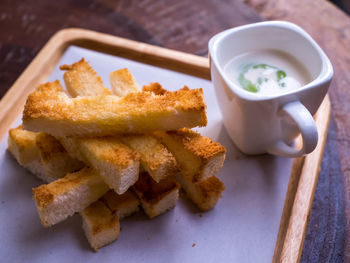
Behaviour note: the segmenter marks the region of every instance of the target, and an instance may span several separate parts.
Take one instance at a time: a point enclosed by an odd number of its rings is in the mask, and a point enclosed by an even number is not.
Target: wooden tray
[[[0,142],[4,139],[8,131],[20,117],[27,95],[40,83],[46,81],[69,46],[77,46],[136,61],[209,80],[210,74],[208,59],[180,52],[133,41],[109,35],[81,29],[65,29],[55,34],[21,75],[0,102]],[[326,140],[330,114],[330,102],[327,96],[316,114],[315,118],[319,133],[319,141],[316,150],[308,156],[294,160],[285,199],[273,256],[273,262],[285,261],[292,262],[298,262],[301,255],[309,216],[321,164],[322,156]]]

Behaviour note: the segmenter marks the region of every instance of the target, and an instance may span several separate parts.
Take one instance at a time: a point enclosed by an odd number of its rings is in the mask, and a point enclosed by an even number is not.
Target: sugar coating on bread
[[[119,220],[117,214],[109,209],[103,202],[98,200],[90,205],[81,212],[80,213],[82,220],[83,229],[88,240],[92,248],[96,251],[100,248],[109,244],[116,240],[120,234],[120,225]]]
[[[141,90],[140,86],[138,84],[127,67],[110,73],[109,77],[110,79],[110,83],[113,94],[114,94],[120,97],[123,97],[130,93],[136,92],[140,92]]]
[[[122,195],[118,195],[115,191],[111,190],[104,195],[101,199],[111,211],[115,212],[118,216],[119,220],[121,220],[129,216],[138,211],[139,211],[139,205],[140,203],[137,197],[129,190],[123,194]]]
[[[102,178],[110,188],[114,189],[118,194],[122,194],[128,190],[130,186],[136,182],[138,178],[140,162],[140,157],[138,153],[122,143],[117,137],[86,138],[60,137],[58,138],[67,151],[80,160],[97,170]]]
[[[173,175],[177,171],[177,167],[175,158],[164,145],[159,142],[154,136],[150,135],[126,135],[121,137],[122,141],[140,154],[140,160],[143,167],[150,175],[157,183],[168,176]]]
[[[67,70],[64,74],[64,78],[66,89],[70,93],[72,97],[83,96],[94,96],[103,94],[106,95],[111,95],[111,91],[107,89],[104,85],[102,80],[93,69],[89,64],[83,57],[81,60],[71,65],[64,65],[60,66],[60,70]]]
[[[65,177],[53,182],[33,189],[33,198],[35,202],[40,219],[43,225],[47,227],[55,224],[78,212],[82,211],[86,207],[98,199],[110,189],[103,181],[96,171],[90,168],[84,168],[77,172],[67,174]]]
[[[175,157],[178,165],[182,173],[196,181],[200,181],[215,175],[221,168],[225,159],[226,148],[217,142],[213,142],[211,139],[201,135],[200,134],[189,129],[184,128],[175,131],[161,132],[155,132],[156,137],[161,140]]]
[[[199,209],[203,211],[207,211],[213,208],[217,204],[218,200],[222,197],[222,193],[225,189],[224,185],[216,176],[212,176],[203,180],[198,182],[194,182],[188,177],[180,173],[176,177],[177,181],[181,184],[181,186],[185,191],[188,197]]]
[[[23,124],[24,128],[32,131],[43,131],[55,136],[95,136],[114,135],[117,133],[140,133],[158,130],[172,130],[187,127],[205,126],[207,123],[204,98],[202,89],[186,90],[181,90],[167,93],[166,95],[158,96],[148,92],[131,93],[122,98],[113,95],[107,96],[97,96],[70,98],[64,92],[58,81],[41,85],[33,93],[29,95],[23,113]]]
[[[173,177],[170,176],[164,179],[157,183],[152,179],[148,173],[143,173],[139,175],[139,180],[134,184],[133,188],[135,192],[139,198],[143,209],[150,219],[151,218],[155,217],[171,209],[175,206],[179,196],[179,192],[180,186]]]

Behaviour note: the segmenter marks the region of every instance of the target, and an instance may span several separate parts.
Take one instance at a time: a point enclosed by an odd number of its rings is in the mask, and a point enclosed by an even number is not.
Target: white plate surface
[[[152,220],[147,219],[141,212],[121,222],[122,230],[118,240],[96,253],[92,252],[82,230],[80,216],[76,215],[50,228],[42,227],[37,215],[35,205],[31,198],[31,189],[43,183],[19,166],[7,151],[7,136],[0,145],[0,261],[5,262],[130,262],[242,262],[271,262],[274,250],[291,167],[292,159],[268,156],[247,157],[240,154],[230,140],[223,126],[220,113],[211,82],[195,77],[113,56],[77,47],[71,46],[67,50],[50,76],[49,81],[59,79],[63,84],[62,73],[57,67],[62,64],[70,64],[84,57],[101,76],[107,86],[108,84],[108,73],[114,70],[127,67],[141,85],[159,81],[166,89],[175,90],[187,85],[191,88],[203,88],[207,105],[208,126],[199,130],[203,135],[208,136],[226,146],[227,152],[225,163],[218,176],[224,183],[227,189],[214,209],[205,213],[200,213],[183,195],[173,210]]]

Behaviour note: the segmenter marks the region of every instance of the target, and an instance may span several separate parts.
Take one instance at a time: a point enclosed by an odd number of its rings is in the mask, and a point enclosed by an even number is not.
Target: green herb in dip
[[[256,93],[263,89],[285,89],[283,88],[289,89],[291,85],[294,88],[300,88],[301,86],[300,82],[295,79],[291,77],[287,77],[287,75],[285,71],[274,66],[266,64],[249,64],[251,65],[246,65],[242,67],[242,71],[238,77],[238,81],[242,88],[248,91]]]
[[[224,70],[228,78],[243,89],[258,95],[273,95],[287,92],[291,90],[298,89],[305,85],[311,81],[311,75],[302,63],[292,56],[280,50],[264,49],[244,53],[233,58],[226,64]]]

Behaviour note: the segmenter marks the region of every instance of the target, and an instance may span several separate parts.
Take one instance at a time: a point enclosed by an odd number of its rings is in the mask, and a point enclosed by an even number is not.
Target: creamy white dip
[[[247,91],[262,95],[271,95],[283,93],[300,88],[311,81],[311,75],[302,63],[292,56],[282,51],[267,49],[245,53],[235,57],[227,63],[224,69],[226,74],[234,83]]]

